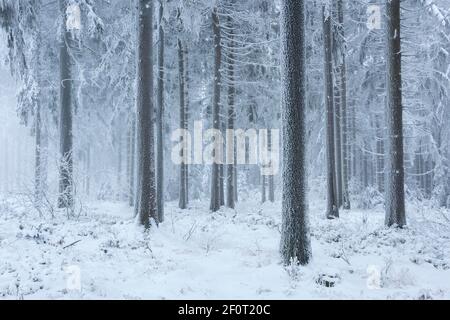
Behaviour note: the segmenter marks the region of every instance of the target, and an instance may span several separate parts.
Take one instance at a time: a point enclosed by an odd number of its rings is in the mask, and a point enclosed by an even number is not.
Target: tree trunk
[[[341,138],[342,148],[341,152],[342,184],[341,182],[342,190],[342,204],[344,209],[347,210],[351,209],[349,190],[348,184],[349,178],[349,149],[348,142],[347,103],[347,89],[346,66],[346,44],[344,28],[344,17],[343,2],[342,0],[338,0],[337,7],[338,5],[338,33],[340,40],[342,52],[341,63],[339,70],[340,70],[340,74],[336,76],[340,77],[340,97],[341,109],[340,107]]]
[[[377,161],[376,162],[377,164],[376,169],[377,173],[376,175],[378,190],[381,193],[385,192],[384,191],[385,182],[384,169],[385,168],[384,157],[385,150],[384,149],[384,137],[383,133],[382,122],[379,118],[381,118],[382,117],[377,117],[375,118],[376,124],[376,129],[377,133],[376,138],[376,147],[377,145],[376,151],[377,155],[376,156]]]
[[[331,77],[337,80],[335,82],[333,85],[333,110],[334,118],[333,122],[334,128],[334,145],[335,155],[334,153],[335,168],[336,200],[339,209],[343,204],[342,181],[342,169],[341,156],[342,152],[341,143],[341,121],[340,117],[341,111],[341,95],[340,72],[341,72],[340,68],[335,68],[334,71],[335,75]]]
[[[184,122],[185,120],[185,125],[184,129],[188,131],[189,125],[189,55],[188,46],[185,42],[184,47],[184,59],[185,65],[184,69],[185,73],[184,72],[185,78],[185,111],[184,113],[185,117]],[[189,203],[189,163],[187,162],[185,166],[185,191],[186,205],[190,204]]]
[[[185,101],[186,94],[185,93],[185,71],[184,50],[183,45],[181,40],[178,40],[178,53],[179,75],[179,124],[181,129],[186,129]],[[187,209],[187,203],[186,188],[187,182],[186,180],[187,176],[186,171],[188,154],[182,154],[182,162],[180,165],[180,174],[179,197],[179,209]],[[183,153],[186,153],[186,148],[183,148]],[[186,141],[182,142],[186,145]]]
[[[41,31],[38,24],[38,28],[36,38],[36,46],[34,52],[37,61],[36,66],[35,74],[37,87],[37,91],[33,97],[33,101],[35,109],[35,200],[35,205],[38,209],[41,207],[43,195],[43,185],[44,187],[43,179],[46,163],[43,163],[43,145],[42,128],[41,101],[41,97],[42,93],[41,88],[41,41]]]
[[[42,130],[41,117],[41,112],[40,97],[37,97],[35,103],[36,107],[35,124],[35,206],[40,209],[43,195],[42,184],[42,152],[41,154],[42,148],[41,134]]]
[[[137,126],[136,118],[136,114],[134,114],[133,117],[132,127],[131,140],[131,166],[130,170],[131,176],[129,188],[130,188],[130,195],[129,199],[130,203],[130,206],[136,206],[136,172],[136,159],[137,139],[136,124]]]
[[[275,200],[275,192],[274,179],[274,175],[272,174],[271,173],[268,177],[268,200],[273,203]],[[269,128],[268,133],[268,149],[271,154],[272,151],[272,132]]]
[[[163,19],[163,11],[164,9],[162,0],[160,1],[159,14],[159,33],[158,56],[158,80],[157,103],[158,103],[157,116],[157,182],[156,186],[157,190],[157,209],[159,222],[164,222],[164,143],[163,139],[164,125],[164,80],[165,74],[164,67],[165,33],[162,25]]]
[[[122,179],[122,164],[123,144],[122,131],[122,127],[120,126],[119,125],[117,139],[118,139],[117,150],[118,148],[117,157],[118,157],[117,164],[117,200],[122,202],[123,198]]]
[[[366,188],[369,186],[368,169],[368,156],[366,152],[362,152],[362,169],[361,171],[362,183],[365,189]],[[365,144],[364,146],[366,150],[367,148],[367,144]]]
[[[127,124],[126,145],[126,194],[125,192],[128,202],[129,200],[129,195],[130,197],[129,189],[131,177],[131,144],[132,124],[131,117],[129,117]]]
[[[158,221],[156,209],[155,172],[154,149],[154,142],[153,117],[154,112],[153,101],[153,61],[152,57],[153,35],[153,0],[138,0],[138,36],[137,53],[138,57],[137,74],[137,125],[138,145],[137,143],[138,167],[137,208],[138,222],[147,229],[150,227],[150,218]]]
[[[261,175],[261,202],[264,203],[267,201],[266,194],[266,177],[265,175]]]
[[[225,171],[224,164],[219,164],[219,199],[220,206],[224,206],[225,204],[225,190],[224,186],[225,180]],[[223,124],[222,120],[221,127],[224,127]],[[224,130],[220,130],[223,132],[224,132]]]
[[[235,100],[236,90],[234,82],[235,80],[235,65],[234,61],[235,57],[233,51],[235,47],[234,36],[234,27],[232,19],[229,15],[227,21],[227,26],[229,35],[228,48],[229,51],[228,56],[228,65],[227,63],[228,72],[228,129],[234,131],[236,118],[235,105]],[[226,203],[227,207],[234,209],[235,205],[236,181],[235,177],[237,164],[236,163],[236,147],[234,135],[232,136],[227,136],[227,152],[233,153],[226,156],[233,159],[233,164],[227,164],[227,199]],[[232,138],[232,142],[228,140]],[[232,144],[232,148],[228,147]],[[234,0],[230,3],[233,4]]]
[[[69,52],[69,44],[71,40],[71,32],[66,29],[66,18],[67,0],[59,0],[62,18],[60,46],[60,157],[61,155],[59,186],[59,192],[58,207],[70,209],[73,207],[73,157],[72,114],[72,93],[73,81],[71,71],[71,58]]]
[[[129,146],[129,151],[128,155],[129,161],[129,169],[128,190],[128,196],[129,206],[131,207],[135,206],[135,177],[136,171],[135,167],[136,161],[136,115],[132,114],[131,116],[129,134],[128,142]]]
[[[387,179],[386,202],[386,224],[388,227],[395,225],[399,227],[406,225],[404,183],[403,123],[402,106],[402,88],[401,63],[400,0],[386,0],[387,16],[387,67],[388,71],[387,76],[388,97],[387,110],[387,126],[388,130],[387,169],[386,177]]]
[[[213,128],[217,130],[221,130],[220,121],[220,107],[221,73],[221,57],[222,53],[221,42],[221,34],[219,18],[216,6],[212,13],[212,21],[214,40],[215,55],[214,72],[214,86],[213,101],[212,116]],[[218,211],[220,208],[220,185],[219,187],[220,179],[220,165],[216,161],[212,164],[211,185],[211,197],[210,210],[214,212]]]
[[[283,178],[282,221],[281,244],[280,249],[284,265],[295,263],[305,265],[311,260],[311,250],[308,215],[306,164],[306,131],[305,114],[306,108],[305,97],[306,89],[305,42],[305,35],[304,0],[283,0],[281,4],[281,52],[282,62],[281,66],[282,76],[282,101],[283,145]]]
[[[90,176],[91,154],[90,145],[87,145],[86,150],[86,184],[85,189],[86,195],[90,196]]]
[[[327,210],[326,214],[329,219],[339,218],[339,209],[336,189],[337,185],[335,179],[335,164],[334,123],[333,90],[332,57],[331,44],[332,46],[331,35],[331,12],[327,12],[327,10],[332,10],[323,6],[323,24],[324,46],[324,61],[325,71],[324,75],[325,85],[325,92],[327,137],[327,190],[328,188],[327,197]]]

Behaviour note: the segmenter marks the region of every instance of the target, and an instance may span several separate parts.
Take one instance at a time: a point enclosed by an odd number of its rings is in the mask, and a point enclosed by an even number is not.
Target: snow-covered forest
[[[0,0],[0,299],[450,299],[450,0]]]

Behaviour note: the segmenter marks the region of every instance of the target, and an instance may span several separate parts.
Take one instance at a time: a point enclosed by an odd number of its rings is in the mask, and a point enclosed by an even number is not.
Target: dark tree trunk
[[[139,223],[147,229],[150,227],[150,218],[158,221],[156,209],[155,170],[154,151],[154,132],[152,119],[154,114],[153,97],[153,61],[152,57],[153,35],[153,0],[138,0],[138,36],[137,53],[138,57],[137,76],[137,132],[138,138],[137,151],[139,167],[137,194],[137,212]]]
[[[345,210],[349,210],[351,207],[348,182],[349,180],[349,153],[348,132],[347,97],[346,55],[346,44],[344,28],[344,13],[343,2],[342,0],[338,0],[337,6],[338,12],[338,34],[342,51],[341,64],[339,68],[340,74],[336,76],[340,78],[340,103],[341,105],[340,112],[341,141],[342,145],[341,153],[342,183],[341,182],[342,189],[342,205]]]
[[[178,54],[179,76],[179,120],[179,124],[181,129],[187,129],[186,123],[185,106],[185,100],[186,96],[185,89],[185,71],[184,50],[183,45],[181,40],[178,40]],[[187,165],[187,154],[182,154],[182,162],[180,165],[180,174],[179,197],[179,209],[186,209],[187,207],[186,184],[187,186],[187,171],[186,173]],[[186,148],[183,148],[183,152],[186,152]],[[184,140],[183,143],[187,143]]]
[[[341,53],[342,47],[341,30],[339,20],[339,14],[338,1],[332,0],[330,5],[330,9],[331,21],[330,21],[332,33],[332,45],[331,49],[333,58],[332,60],[333,74],[333,96],[334,118],[334,128],[335,170],[336,196],[339,209],[343,204],[342,179],[342,145],[341,136],[342,132],[341,123],[341,101],[342,87],[341,80],[342,57]]]
[[[272,174],[268,176],[268,199],[270,202],[274,202],[275,200],[275,192],[274,179],[274,175]],[[272,136],[272,132],[269,128],[268,133],[268,148],[269,152],[272,152],[272,140],[273,140]]]
[[[234,64],[235,57],[233,51],[235,47],[234,36],[234,25],[231,17],[227,17],[227,26],[229,35],[228,48],[229,51],[228,56],[228,97],[228,129],[234,131],[236,118],[235,105],[235,100],[236,90],[234,82],[235,80],[235,62]],[[227,158],[233,158],[233,164],[227,164],[227,197],[226,206],[235,209],[236,179],[236,147],[234,135],[227,137],[227,152],[232,154],[227,154]],[[231,5],[235,2],[232,0]],[[232,144],[232,148],[228,147]],[[232,139],[232,141],[228,140]]]
[[[184,47],[184,59],[185,65],[184,69],[185,73],[185,113],[184,111],[185,119],[185,130],[188,130],[189,126],[189,114],[190,110],[189,103],[189,55],[188,46],[185,42]],[[189,164],[187,161],[185,168],[185,191],[186,205],[190,204],[189,203]]]
[[[335,168],[336,200],[339,209],[343,204],[342,181],[342,169],[341,154],[342,150],[341,145],[341,121],[340,117],[341,111],[341,91],[340,76],[340,68],[334,68],[334,75],[332,75],[332,79],[337,79],[333,85],[333,110],[334,117],[333,121],[334,129],[334,147],[335,152],[334,154]]]
[[[281,243],[280,248],[283,263],[287,265],[292,263],[307,264],[311,258],[311,247],[308,214],[306,164],[306,131],[305,114],[306,108],[305,97],[306,89],[305,42],[305,35],[304,0],[283,0],[281,6],[281,52],[282,62],[281,66],[282,76],[282,112],[283,134],[283,178],[282,221]]]
[[[335,176],[335,158],[334,119],[333,85],[332,60],[332,53],[331,48],[332,44],[331,33],[331,12],[327,12],[325,6],[323,6],[323,25],[324,47],[324,62],[325,100],[326,108],[327,154],[327,210],[326,214],[329,219],[339,218],[338,200],[337,197]]]
[[[221,130],[220,113],[221,73],[221,58],[222,54],[221,41],[221,34],[219,18],[217,8],[214,8],[212,14],[212,22],[214,41],[215,56],[214,69],[214,86],[213,101],[212,116],[213,128],[217,130]],[[220,165],[216,161],[212,164],[211,185],[211,197],[210,210],[214,212],[219,211],[221,202],[220,195]]]
[[[67,0],[59,0],[62,19],[60,46],[60,157],[61,155],[60,164],[59,193],[58,208],[67,208],[69,209],[73,207],[73,157],[72,114],[72,95],[73,81],[71,71],[71,58],[69,52],[69,44],[71,40],[71,32],[66,29],[66,16]]]
[[[159,14],[159,33],[158,56],[158,79],[157,104],[158,102],[157,111],[157,176],[157,181],[156,185],[157,191],[157,209],[159,222],[164,222],[164,140],[163,142],[164,134],[164,80],[165,74],[164,67],[165,33],[162,25],[163,21],[163,11],[164,9],[162,0],[160,1]]]
[[[261,202],[264,203],[267,201],[266,191],[266,187],[267,183],[266,181],[267,179],[265,175],[261,175]]]
[[[386,176],[387,180],[386,201],[386,225],[391,226],[396,225],[402,228],[406,223],[405,207],[404,184],[404,164],[403,141],[402,87],[401,64],[401,38],[400,0],[386,0],[387,16],[387,67],[388,71],[387,76],[388,100],[387,107],[387,134],[388,138],[387,161],[387,169]]]

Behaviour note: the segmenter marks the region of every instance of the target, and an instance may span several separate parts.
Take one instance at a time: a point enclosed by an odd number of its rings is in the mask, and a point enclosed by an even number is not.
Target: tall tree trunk
[[[160,0],[159,9],[159,33],[158,56],[158,79],[157,104],[158,102],[157,111],[157,181],[156,185],[157,191],[157,209],[159,222],[164,222],[164,140],[163,142],[164,134],[164,82],[165,72],[164,68],[165,42],[165,33],[162,25],[163,21],[163,12],[164,8],[162,0]]]
[[[135,206],[135,191],[136,169],[136,114],[133,113],[131,122],[130,139],[129,143],[130,145],[130,155],[129,153],[130,161],[130,175],[128,188],[128,192],[129,206],[131,207]]]
[[[185,73],[185,109],[184,115],[185,117],[184,122],[185,120],[185,125],[184,129],[188,131],[189,125],[189,111],[190,113],[189,105],[190,107],[189,98],[189,62],[189,52],[187,43],[185,43],[184,46],[184,59],[185,65],[184,69]],[[189,203],[189,163],[186,163],[185,170],[185,191],[186,205],[190,204]]]
[[[338,207],[341,207],[343,203],[342,182],[342,170],[341,155],[342,151],[341,144],[341,121],[340,117],[341,111],[341,95],[340,72],[340,68],[334,68],[334,74],[331,79],[337,79],[333,85],[333,110],[334,118],[333,122],[334,128],[334,145],[335,155],[334,153],[335,169],[336,199]]]
[[[86,170],[85,168],[86,176],[86,184],[85,189],[86,195],[90,196],[90,179],[91,179],[90,175],[91,157],[91,151],[90,144],[88,144],[86,148]]]
[[[49,144],[47,122],[46,118],[47,117],[43,118],[44,114],[41,108],[41,127],[40,132],[41,130],[40,155],[40,171],[39,176],[40,174],[41,195],[43,196],[47,193],[48,189],[48,152]]]
[[[361,173],[362,183],[365,189],[369,187],[368,168],[369,164],[368,163],[368,156],[366,152],[362,152],[362,168]],[[367,149],[368,148],[367,144],[364,145],[365,149]]]
[[[59,191],[58,208],[73,208],[73,147],[72,124],[73,119],[72,110],[72,93],[73,81],[71,71],[71,58],[69,52],[69,44],[71,40],[71,32],[66,29],[66,18],[67,0],[59,0],[62,19],[60,46],[60,157],[61,155],[59,186]]]
[[[129,200],[130,192],[129,194],[130,189],[129,189],[131,177],[131,144],[132,124],[131,117],[129,117],[128,120],[127,124],[126,145],[126,191],[125,195],[126,195],[128,202]]]
[[[388,132],[387,169],[386,215],[386,225],[391,226],[396,225],[402,228],[406,223],[405,207],[404,184],[404,164],[403,141],[402,87],[401,64],[401,37],[400,0],[386,0],[387,16],[387,67],[388,71],[387,76],[388,99],[387,108],[387,124]]]
[[[324,5],[322,9],[323,19],[324,51],[324,62],[325,70],[324,74],[325,88],[325,93],[327,137],[327,190],[328,188],[327,197],[327,210],[326,214],[329,219],[339,218],[339,209],[336,189],[335,172],[335,166],[334,121],[333,83],[332,64],[332,54],[331,47],[332,43],[331,36],[331,11],[330,13],[331,8],[327,8]]]
[[[274,175],[272,174],[271,173],[268,177],[268,199],[270,202],[274,202],[275,200],[275,192],[274,179]],[[272,132],[269,128],[268,133],[268,149],[271,154],[272,151],[272,140],[273,140],[272,136]]]
[[[220,206],[224,206],[225,204],[225,189],[224,185],[225,181],[225,168],[223,163],[219,164],[219,202]],[[221,118],[221,125],[222,129],[221,132],[224,132],[224,130],[223,130],[225,127],[224,123]]]
[[[376,164],[377,162],[376,170],[377,172],[376,177],[378,189],[379,192],[382,193],[384,192],[385,181],[384,170],[385,166],[384,159],[384,152],[385,154],[384,145],[384,138],[382,124],[383,122],[378,118],[382,117],[375,117],[376,125],[376,133],[377,131],[376,139],[376,147],[377,145],[376,151],[377,155],[376,156]]]
[[[117,158],[117,200],[122,201],[123,199],[122,178],[122,165],[123,143],[122,132],[122,128],[123,127],[119,126],[117,138],[118,139],[117,148]]]
[[[221,58],[222,54],[221,41],[221,34],[219,18],[216,6],[212,12],[212,22],[214,41],[215,56],[214,69],[214,86],[213,101],[212,116],[213,128],[217,130],[221,130],[220,111],[221,71]],[[210,210],[214,212],[218,211],[220,208],[220,185],[219,187],[220,179],[220,165],[215,160],[212,165],[211,184],[211,197]]]
[[[229,51],[228,56],[228,64],[227,62],[228,73],[228,129],[234,132],[236,119],[235,104],[235,100],[236,90],[234,82],[235,82],[235,65],[234,61],[235,59],[234,50],[235,46],[234,35],[234,25],[231,16],[227,16],[227,26],[229,35],[228,48]],[[231,136],[227,136],[227,151],[233,154],[227,154],[227,158],[233,158],[233,163],[227,165],[227,197],[226,206],[235,209],[235,195],[236,181],[235,177],[237,164],[236,163],[236,146],[234,134]],[[230,4],[234,5],[234,0],[231,0]],[[232,148],[228,147],[232,144]]]
[[[266,187],[267,183],[266,181],[267,179],[265,175],[261,175],[260,180],[261,178],[261,202],[264,203],[267,201],[266,192]]]
[[[153,117],[154,113],[153,98],[153,61],[152,57],[153,35],[153,0],[138,0],[138,37],[137,52],[138,56],[137,75],[137,128],[138,142],[137,151],[139,167],[137,197],[137,212],[139,223],[147,229],[150,227],[150,218],[158,221],[156,209],[155,170],[154,151],[154,140]]]
[[[283,134],[283,184],[282,215],[281,252],[283,263],[287,265],[294,262],[304,265],[311,260],[311,248],[308,217],[306,163],[306,132],[305,113],[306,109],[305,96],[306,91],[305,38],[304,0],[282,0],[281,9],[281,50],[282,62],[281,66],[282,76],[282,99],[283,103],[282,112]]]
[[[349,210],[351,207],[348,182],[349,180],[349,155],[348,136],[347,93],[346,58],[346,42],[344,28],[344,13],[343,2],[342,0],[338,0],[337,6],[338,8],[338,33],[340,41],[342,53],[340,69],[340,74],[336,76],[340,77],[340,100],[341,104],[340,113],[341,140],[342,146],[341,152],[342,180],[342,205],[345,210]]]
[[[335,172],[336,194],[337,201],[339,209],[343,204],[342,179],[342,161],[341,120],[341,95],[342,91],[341,76],[341,70],[342,66],[341,57],[342,59],[341,53],[342,47],[341,30],[339,22],[339,14],[338,1],[332,0],[330,6],[331,21],[330,21],[332,33],[332,47],[333,65],[333,96],[334,118],[334,137],[335,159]]]
[[[43,181],[44,171],[46,168],[46,163],[43,162],[43,143],[41,105],[41,96],[42,94],[41,87],[41,30],[38,21],[37,23],[36,46],[34,52],[35,58],[37,62],[36,65],[35,74],[37,87],[37,91],[33,99],[35,110],[35,200],[35,205],[38,209],[42,206],[43,190],[44,185]]]
[[[35,123],[35,206],[40,209],[43,195],[42,184],[42,151],[42,141],[41,136],[42,130],[40,97],[37,97],[35,103],[36,108]]]
[[[183,45],[181,40],[179,38],[178,43],[178,53],[179,75],[179,119],[180,123],[179,124],[181,129],[186,129],[185,103],[185,71],[184,50]],[[180,165],[180,174],[179,197],[179,209],[187,209],[187,198],[186,194],[187,176],[186,171],[188,154],[182,154],[182,162]],[[186,148],[183,148],[183,153],[186,153]],[[182,142],[186,145],[186,141]]]
[[[356,101],[352,100],[351,107],[351,119],[350,123],[351,127],[351,141],[350,145],[351,151],[351,176],[355,182],[357,178],[357,171],[358,163],[360,160],[358,156],[358,152],[356,142],[357,131],[356,122],[356,109],[355,102]]]

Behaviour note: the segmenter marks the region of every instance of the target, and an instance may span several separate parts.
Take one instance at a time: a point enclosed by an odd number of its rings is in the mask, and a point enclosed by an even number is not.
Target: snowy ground
[[[208,203],[193,203],[190,210],[181,212],[174,204],[168,204],[166,222],[158,229],[153,229],[149,235],[144,235],[131,219],[132,211],[123,204],[95,203],[87,206],[84,214],[77,219],[38,217],[12,197],[7,199],[0,196],[0,298],[7,299],[79,299],[109,298],[118,299],[349,299],[450,299],[450,222],[445,219],[449,212],[428,211],[424,206],[408,205],[409,227],[404,230],[389,230],[383,227],[383,210],[341,212],[342,218],[336,222],[323,219],[323,207],[311,205],[312,240],[314,259],[308,267],[284,268],[279,262],[280,204],[261,205],[252,201],[239,204],[237,211],[225,210],[213,215],[206,210]],[[69,290],[77,286],[76,275],[80,271],[81,291]]]

